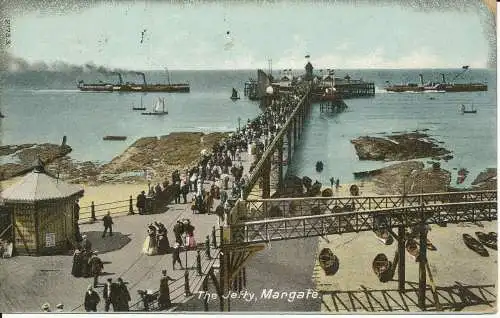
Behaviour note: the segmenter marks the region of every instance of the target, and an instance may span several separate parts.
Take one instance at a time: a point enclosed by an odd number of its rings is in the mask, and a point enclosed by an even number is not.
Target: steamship
[[[141,75],[143,79],[143,84],[129,83],[123,83],[122,75],[116,71],[114,74],[118,75],[119,83],[115,84],[111,83],[102,83],[104,82],[97,83],[87,84],[82,80],[79,81],[77,87],[80,91],[89,92],[158,92],[173,92],[190,93],[190,85],[187,83],[180,83],[158,84],[147,84],[145,74],[141,72],[136,72],[136,74]]]
[[[462,68],[464,71],[454,77],[451,82],[446,82],[445,74],[441,74],[442,78],[442,83],[437,83],[431,82],[424,84],[423,74],[419,74],[420,80],[420,84],[412,83],[401,85],[392,85],[385,87],[386,90],[392,92],[425,92],[429,91],[450,92],[460,92],[483,91],[487,91],[488,88],[486,84],[482,83],[454,83],[455,78],[456,79],[468,70],[469,70],[469,66],[463,66]]]

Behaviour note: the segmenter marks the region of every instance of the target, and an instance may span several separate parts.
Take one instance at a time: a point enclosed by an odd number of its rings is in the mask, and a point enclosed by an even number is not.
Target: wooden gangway
[[[250,199],[245,201],[241,201],[239,210],[235,211],[237,213],[233,219],[233,223],[238,223],[252,221],[258,221],[276,218],[285,218],[316,215],[321,214],[360,211],[371,211],[404,207],[414,207],[444,204],[447,203],[468,203],[497,201],[497,191],[493,190],[488,190],[484,191],[474,191],[430,193],[399,195],[357,196],[335,197],[316,197],[294,198],[258,199]]]
[[[391,229],[399,226],[410,227],[419,225],[424,218],[425,224],[445,224],[452,223],[490,221],[497,220],[497,200],[492,201],[462,202],[432,204],[417,206],[406,206],[391,208],[332,213],[324,214],[322,210],[319,215],[309,215],[294,217],[269,218],[257,221],[249,221],[231,225],[231,231],[232,239],[246,243],[256,243],[309,237],[377,230],[381,228]]]

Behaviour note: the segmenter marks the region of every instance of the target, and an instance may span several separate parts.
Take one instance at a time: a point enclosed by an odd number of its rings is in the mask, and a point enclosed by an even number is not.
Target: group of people
[[[97,251],[92,251],[92,244],[88,239],[86,234],[82,236],[83,239],[80,244],[79,248],[75,249],[73,256],[72,272],[71,272],[74,277],[94,277],[93,287],[97,287],[99,275],[103,272],[104,266],[102,261],[97,255]]]
[[[116,283],[111,279],[113,278],[108,278],[104,287],[102,296],[104,301],[105,307],[105,311],[108,312],[112,306],[114,312],[123,311],[129,311],[129,302],[131,301],[131,297],[127,287],[125,283],[121,277],[118,278]],[[89,285],[84,297],[84,307],[87,312],[97,312],[97,306],[101,300],[98,293],[95,291],[93,286]]]
[[[159,254],[163,254],[168,253],[169,249],[170,249],[170,245],[167,234],[168,232],[164,224],[155,221],[153,224],[148,225],[147,234],[146,240],[143,245],[143,253],[150,256]]]

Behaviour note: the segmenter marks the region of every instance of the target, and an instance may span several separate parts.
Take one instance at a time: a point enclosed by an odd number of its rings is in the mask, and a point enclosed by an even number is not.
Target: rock
[[[312,185],[312,179],[306,176],[305,175],[302,179],[302,182],[304,186],[307,190],[308,192]]]
[[[350,140],[354,146],[359,159],[362,160],[380,160],[401,161],[419,158],[436,157],[447,155],[451,152],[439,146],[427,135],[419,132],[413,132],[396,135],[393,135],[382,138],[365,136]]]
[[[477,176],[472,183],[471,183],[475,191],[476,190],[496,190],[497,188],[497,169],[495,168],[488,168]]]
[[[43,144],[34,144],[12,145],[8,145],[0,147],[0,158],[6,163],[0,166],[0,180],[3,180],[23,174],[33,169],[33,162],[39,157],[46,166],[57,159],[65,156],[71,152],[72,148],[67,145],[59,145],[47,143]]]
[[[333,192],[331,188],[327,188],[323,190],[321,194],[323,198],[324,197],[331,197],[333,196]]]
[[[448,191],[451,179],[451,173],[440,168],[426,168],[422,162],[416,161],[407,161],[379,169],[377,175],[368,179],[375,183],[375,193],[382,195],[410,193],[422,193],[443,192]]]
[[[303,186],[302,179],[298,177],[293,175],[288,175],[284,181],[283,185],[283,189],[281,195],[283,197],[302,197],[303,195]]]

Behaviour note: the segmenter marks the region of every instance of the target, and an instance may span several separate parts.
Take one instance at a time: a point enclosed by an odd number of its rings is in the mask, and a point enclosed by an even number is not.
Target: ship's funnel
[[[119,79],[119,84],[122,85],[123,84],[122,75],[120,73],[116,72],[115,72],[112,74],[118,75]]]
[[[143,79],[144,86],[148,85],[147,84],[146,81],[145,74],[141,72],[136,72],[136,74],[141,75]]]
[[[423,75],[421,74],[419,74],[420,80],[422,87],[424,84]]]

